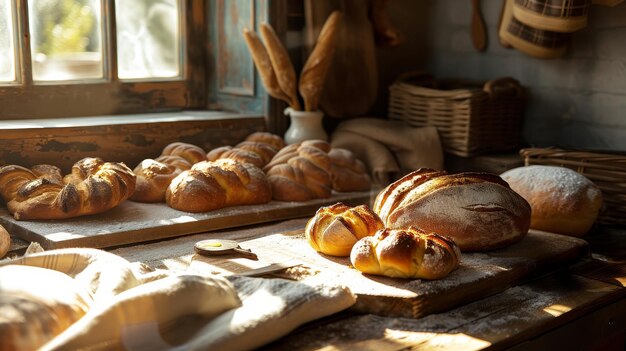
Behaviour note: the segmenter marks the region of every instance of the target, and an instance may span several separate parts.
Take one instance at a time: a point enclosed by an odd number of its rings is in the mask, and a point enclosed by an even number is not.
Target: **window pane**
[[[101,7],[101,0],[28,0],[31,38],[31,46],[33,66],[33,80],[41,81],[75,80],[80,79],[103,78],[102,60]]]
[[[13,38],[14,39],[12,19],[12,15],[11,0],[0,0],[0,81],[7,82],[15,81],[15,70],[14,59],[15,59]]]
[[[180,76],[180,29],[179,16],[180,6],[178,0],[137,0],[129,1],[125,0],[115,2],[116,14],[117,36],[118,76],[122,79],[145,78],[163,78]]]

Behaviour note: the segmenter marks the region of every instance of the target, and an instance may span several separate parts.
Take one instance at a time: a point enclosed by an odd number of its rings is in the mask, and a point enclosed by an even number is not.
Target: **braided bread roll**
[[[283,138],[277,135],[271,133],[265,132],[255,132],[246,137],[245,141],[259,142],[271,145],[273,147],[277,150],[280,150],[287,145],[286,144]]]
[[[261,169],[249,163],[242,163],[227,159],[220,159],[216,161],[205,161],[197,163],[189,170],[183,172],[173,180],[166,191],[166,201],[169,206],[178,210],[190,212],[204,212],[231,206],[268,203],[271,199],[271,187],[265,175]]]
[[[410,227],[406,229],[394,229],[386,228],[377,232],[374,236],[368,236],[361,239],[354,245],[350,254],[350,259],[353,266],[362,273],[401,278],[413,278],[434,280],[444,278],[459,266],[461,253],[454,241],[444,236],[433,233],[428,233],[415,227]]]
[[[131,196],[135,189],[136,176],[127,166],[122,163],[105,162],[98,158],[85,158],[73,165],[71,174],[66,175],[61,181],[61,172],[57,167],[48,165],[40,165],[29,169],[14,165],[5,166],[0,169],[0,193],[6,202],[9,212],[18,220],[43,219],[60,219],[100,213],[108,210],[116,206]]]
[[[179,142],[174,142],[169,144],[162,150],[161,155],[168,155],[179,156],[187,160],[189,163],[194,164],[206,160],[206,152],[201,148],[195,145],[187,143]]]
[[[331,177],[333,190],[340,192],[365,191],[371,189],[371,180],[367,171],[366,167],[363,162],[356,158],[352,152],[346,149],[340,148],[332,148],[328,154],[331,162]]]
[[[400,229],[416,226],[425,230],[440,233],[453,239],[462,251],[485,251],[510,245],[522,239],[529,230],[531,209],[529,203],[522,197],[510,188],[508,184],[497,175],[482,173],[462,173],[449,175],[444,172],[430,169],[420,169],[409,174],[385,188],[376,197],[373,209],[381,218],[388,228]]]
[[[383,229],[383,224],[379,217],[367,205],[362,205],[355,207],[350,207],[340,202],[333,205],[325,207],[321,207],[311,219],[307,223],[305,230],[305,235],[309,243],[316,251],[333,256],[349,256],[352,248],[357,241],[364,237],[374,235],[378,230]]]
[[[137,176],[136,189],[130,199],[134,201],[149,203],[164,202],[166,189],[174,178],[183,171],[190,169],[193,164],[198,162],[199,155],[204,155],[204,150],[192,144],[176,142],[167,145],[163,150],[161,155],[155,159],[146,159],[136,166],[133,171]]]
[[[165,193],[167,188],[173,179],[183,171],[183,169],[169,164],[151,159],[145,159],[132,171],[137,175],[136,189],[130,199],[134,201],[152,203],[165,201]],[[166,156],[171,158],[176,163],[177,156]],[[191,166],[186,160],[179,158],[188,165],[187,170]]]
[[[269,163],[279,150],[285,146],[284,140],[280,137],[271,133],[261,132],[257,132],[250,135],[243,141],[238,144],[234,147],[228,146],[219,147],[210,151],[206,157],[208,161],[214,161],[218,159],[229,158],[241,162],[246,162],[251,163],[260,168],[262,168]]]
[[[330,173],[331,173],[330,159],[327,152],[331,149],[329,142],[319,140],[309,140],[289,145],[280,150],[264,169],[272,188],[273,199],[281,201],[294,201],[299,202],[319,198],[327,198],[331,196],[332,188]]]

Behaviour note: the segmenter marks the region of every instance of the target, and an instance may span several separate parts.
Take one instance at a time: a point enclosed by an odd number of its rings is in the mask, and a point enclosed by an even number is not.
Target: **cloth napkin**
[[[368,168],[373,181],[380,186],[385,186],[412,171],[423,167],[439,170],[443,170],[443,152],[438,133],[435,127],[411,127],[403,122],[374,118],[365,117],[348,120],[339,124],[331,136],[331,143],[333,147],[344,148],[353,152],[355,156],[364,162]]]
[[[246,350],[259,347],[288,333],[302,324],[343,310],[355,303],[355,296],[345,287],[312,280],[303,282],[233,276],[229,277],[174,273],[166,271],[153,270],[142,264],[133,264],[114,254],[94,249],[61,249],[32,254],[18,259],[0,262],[0,277],[16,277],[21,269],[26,275],[14,282],[3,280],[0,286],[0,312],[15,301],[4,298],[20,289],[20,295],[32,299],[39,297],[41,308],[32,315],[53,318],[68,318],[50,298],[41,292],[50,281],[64,282],[68,292],[64,299],[80,299],[76,304],[87,311],[82,315],[78,315],[67,328],[49,337],[43,345],[20,344],[15,333],[11,334],[11,318],[24,320],[27,316],[17,313],[0,319],[0,344],[12,349],[71,350],[81,349],[94,350],[202,350],[213,349]],[[21,328],[36,327],[37,323],[20,323]],[[28,330],[32,335],[41,334],[39,330]],[[36,289],[40,294],[30,294]],[[57,275],[64,276],[63,280],[58,279]]]

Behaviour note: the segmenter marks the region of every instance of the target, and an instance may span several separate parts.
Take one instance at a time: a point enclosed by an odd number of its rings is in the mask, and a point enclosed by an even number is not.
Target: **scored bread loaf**
[[[371,180],[363,162],[356,158],[352,152],[346,149],[340,148],[332,148],[328,154],[331,162],[331,177],[333,190],[340,192],[348,192],[369,190],[371,186]]]
[[[309,244],[317,251],[326,254],[334,256],[349,256],[353,245],[360,239],[366,236],[372,236],[379,230],[383,228],[383,224],[379,217],[367,205],[362,205],[355,207],[350,207],[340,202],[333,205],[325,207],[321,207],[307,223],[305,230],[305,235]]]
[[[330,174],[331,170],[330,161],[328,154],[331,148],[328,142],[320,140],[307,140],[302,142],[289,145],[279,151],[264,169],[272,188],[273,199],[281,201],[293,201],[297,202],[306,201],[318,198],[327,198],[331,196],[332,186]]]
[[[173,179],[166,191],[166,201],[169,206],[178,210],[190,212],[204,212],[231,206],[241,205],[262,204],[271,201],[271,187],[265,175],[261,169],[249,163],[242,163],[227,159],[221,159],[214,161],[205,161],[197,163],[189,170],[183,172]]]
[[[452,239],[433,233],[428,233],[415,227],[409,227],[405,229],[396,229],[386,228],[379,231],[373,236],[368,236],[361,239],[353,246],[350,255],[350,259],[353,266],[362,273],[401,278],[416,278],[433,280],[443,278],[459,266],[461,254],[459,248]]]
[[[483,251],[503,247],[519,241],[526,235],[530,225],[531,208],[526,200],[510,188],[508,184],[497,175],[482,173],[470,173],[448,174],[430,169],[421,169],[410,173],[382,190],[376,197],[373,209],[381,218],[388,228],[402,229],[414,226],[430,232],[435,232],[449,237],[455,241],[462,251]]]
[[[261,142],[262,143],[268,144],[275,148],[277,151],[282,149],[286,144],[283,138],[277,135],[267,132],[254,132],[246,137],[245,141]]]
[[[583,175],[573,170],[561,167],[538,165],[519,167],[505,172],[500,176],[509,183],[510,187],[528,201],[532,209],[530,228],[579,237],[584,235],[590,230],[599,214],[603,202],[601,190],[592,182]]]
[[[100,213],[108,210],[118,205],[131,196],[135,189],[136,176],[124,163],[105,162],[99,158],[85,158],[73,164],[72,173],[62,178],[60,170],[56,166],[40,165],[29,169],[19,166],[11,165],[0,168],[0,193],[6,202],[9,212],[18,220],[41,219],[60,219]]]

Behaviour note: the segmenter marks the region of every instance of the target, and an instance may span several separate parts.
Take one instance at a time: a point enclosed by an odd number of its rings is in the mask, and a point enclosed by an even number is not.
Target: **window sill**
[[[29,167],[36,164],[48,163],[58,166],[67,173],[75,162],[85,157],[99,157],[107,161],[123,162],[132,168],[144,159],[157,157],[165,146],[171,142],[180,141],[197,145],[208,151],[221,145],[233,145],[242,140],[250,133],[266,129],[264,117],[259,115],[230,113],[219,111],[183,111],[175,112],[152,114],[88,117],[82,118],[62,118],[0,121],[0,164],[15,164]]]

